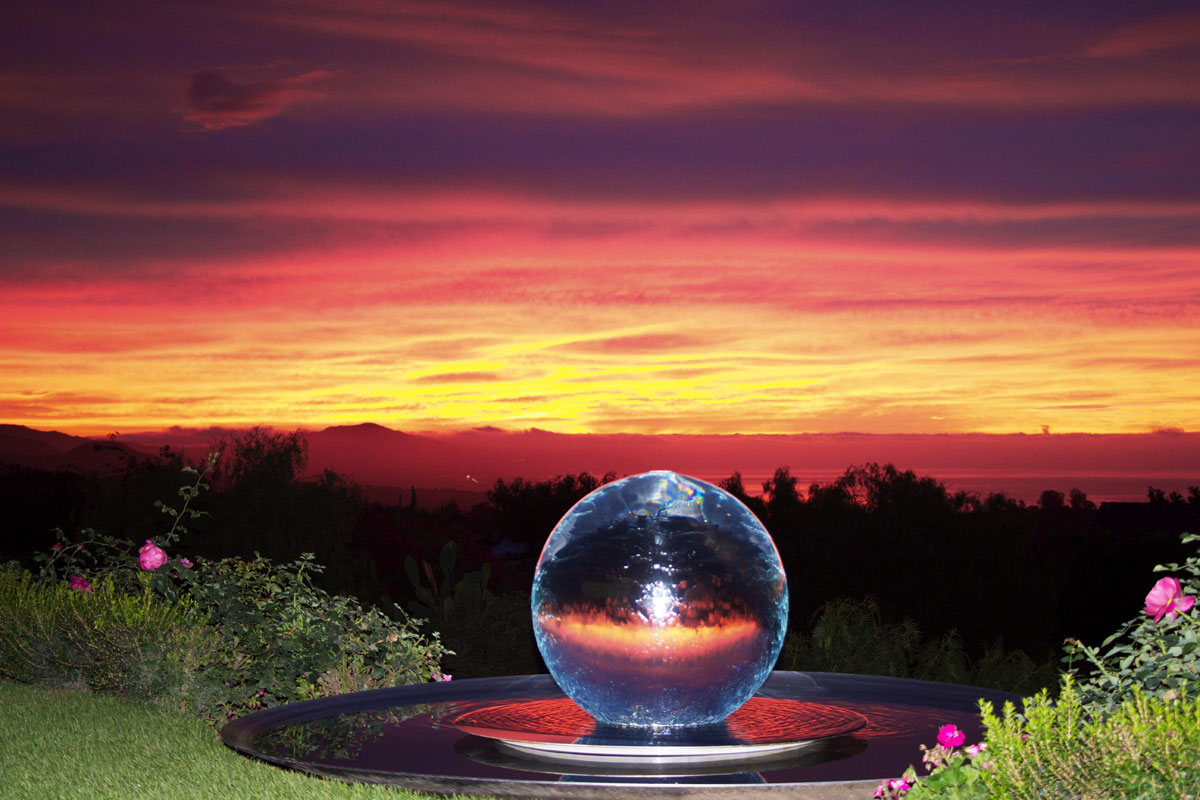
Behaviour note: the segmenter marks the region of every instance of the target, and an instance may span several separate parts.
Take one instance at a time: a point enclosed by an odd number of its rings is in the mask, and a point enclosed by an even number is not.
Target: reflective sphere
[[[587,495],[562,518],[546,542],[535,572],[531,604],[536,641],[549,671],[563,691],[601,723],[656,728],[718,723],[746,702],[767,678],[780,652],[786,628],[788,600],[786,578],[777,550],[766,529],[743,503],[716,486],[668,471],[655,471],[615,481]]]

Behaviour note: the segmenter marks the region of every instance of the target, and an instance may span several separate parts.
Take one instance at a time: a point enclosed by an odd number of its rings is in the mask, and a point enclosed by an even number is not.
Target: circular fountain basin
[[[920,759],[919,745],[933,743],[938,727],[951,722],[966,732],[968,744],[981,739],[978,700],[1019,701],[1016,695],[972,687],[923,681],[827,673],[774,672],[747,705],[721,724],[650,731],[599,725],[570,701],[547,674],[412,685],[343,695],[267,709],[230,722],[221,730],[225,744],[248,755],[313,774],[445,794],[578,798],[732,796],[754,785],[754,792],[794,798],[859,798],[868,796],[880,779],[896,777]]]
[[[606,768],[627,775],[631,769],[643,774],[654,774],[669,766],[677,772],[728,765],[744,768],[779,759],[824,740],[854,732],[868,724],[864,715],[836,706],[777,698],[754,697],[719,724],[658,729],[610,726],[598,722],[569,698],[509,701],[460,714],[452,722],[459,730],[497,742],[500,750],[536,759],[550,769],[554,763],[586,766],[594,771]]]

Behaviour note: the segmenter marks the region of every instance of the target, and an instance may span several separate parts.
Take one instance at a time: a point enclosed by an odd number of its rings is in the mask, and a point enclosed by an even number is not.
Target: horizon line
[[[911,431],[879,432],[851,430],[768,432],[710,432],[613,430],[599,431],[561,431],[535,426],[523,428],[503,428],[492,425],[420,430],[394,427],[378,422],[366,420],[352,423],[331,423],[323,425],[255,423],[192,425],[176,424],[159,428],[144,428],[122,431],[90,426],[42,428],[23,422],[18,423],[0,422],[0,426],[7,426],[92,439],[169,434],[189,434],[239,432],[257,428],[278,432],[317,433],[333,429],[372,427],[407,435],[437,437],[475,433],[490,434],[548,434],[560,436],[621,436],[714,438],[719,437],[748,437],[771,438],[817,436],[897,437],[912,438],[946,438],[960,436],[1017,437],[1092,436],[1101,437],[1144,436],[1153,435],[1172,437],[1193,435],[1200,432],[1173,426],[1153,426],[1148,429],[1100,432],[1084,430],[1053,431],[1046,426],[1037,431],[1014,430],[1001,432],[976,430],[915,432]]]

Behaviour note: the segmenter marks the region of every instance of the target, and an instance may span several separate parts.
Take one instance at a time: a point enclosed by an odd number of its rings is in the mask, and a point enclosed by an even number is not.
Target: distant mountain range
[[[57,470],[68,470],[86,474],[95,471],[108,471],[121,468],[132,458],[144,458],[150,455],[138,448],[106,438],[90,438],[74,436],[52,431],[46,432],[16,425],[0,424],[0,463],[9,462],[36,469]]]
[[[1051,434],[1039,435],[940,434],[652,435],[626,434],[559,434],[536,429],[509,431],[488,427],[448,434],[414,434],[366,423],[304,432],[309,446],[308,470],[315,475],[329,468],[393,500],[398,491],[412,487],[447,490],[478,498],[499,479],[541,480],[557,475],[587,471],[599,476],[610,470],[619,476],[655,469],[671,469],[715,482],[738,471],[752,492],[779,467],[788,466],[804,488],[812,481],[830,482],[850,466],[871,462],[890,463],[941,480],[950,488],[981,492],[1002,491],[1028,502],[1035,502],[1042,489],[1082,489],[1094,499],[1144,500],[1147,485],[1185,493],[1188,486],[1200,484],[1200,433],[1175,431],[1141,434]],[[236,431],[221,428],[168,430],[89,438],[13,425],[0,425],[0,461],[42,469],[66,469],[83,472],[121,468],[131,458],[154,457],[165,444],[195,460]]]

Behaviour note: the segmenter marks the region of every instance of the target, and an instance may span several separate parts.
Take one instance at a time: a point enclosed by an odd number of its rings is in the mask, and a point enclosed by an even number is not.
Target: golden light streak
[[[635,621],[627,624],[616,623],[603,614],[565,614],[560,617],[539,614],[538,624],[546,634],[560,641],[566,647],[593,654],[597,657],[641,660],[647,658],[667,658],[673,661],[686,661],[718,651],[733,652],[741,648],[752,646],[763,633],[761,626],[751,619],[730,619],[717,625],[639,624]]]

